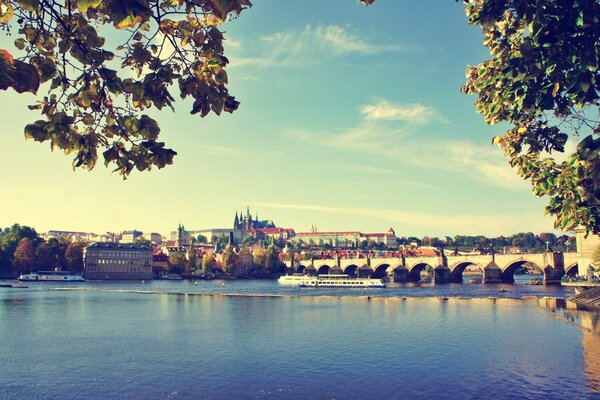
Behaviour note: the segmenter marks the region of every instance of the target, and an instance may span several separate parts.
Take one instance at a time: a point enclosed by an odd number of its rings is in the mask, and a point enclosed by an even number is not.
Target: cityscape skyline
[[[475,98],[460,93],[466,66],[488,58],[479,29],[467,25],[462,5],[449,2],[430,7],[427,2],[406,4],[379,1],[367,8],[346,0],[293,4],[264,0],[225,25],[225,52],[231,62],[227,69],[230,91],[241,103],[240,109],[231,115],[199,117],[189,115],[190,101],[177,101],[176,110],[150,113],[160,123],[162,140],[178,152],[173,165],[146,173],[133,172],[126,182],[100,164],[92,171],[72,171],[70,158],[39,143],[24,140],[22,127],[40,117],[26,107],[37,99],[31,94],[0,93],[5,114],[13,117],[4,122],[0,160],[6,189],[0,209],[0,227],[21,223],[42,231],[53,229],[102,232],[129,229],[168,232],[181,220],[194,227],[229,227],[231,211],[248,205],[281,225],[308,232],[313,224],[323,231],[381,231],[393,226],[397,232],[418,236],[452,236],[458,234],[506,235],[519,232],[553,232],[552,218],[543,216],[545,200],[533,197],[529,185],[518,177],[490,138],[504,131],[504,126],[486,126],[474,109]],[[11,38],[3,37],[0,45],[7,47]]]

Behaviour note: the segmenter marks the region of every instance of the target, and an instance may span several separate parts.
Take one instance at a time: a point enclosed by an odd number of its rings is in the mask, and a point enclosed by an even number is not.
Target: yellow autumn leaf
[[[552,96],[555,97],[556,97],[557,94],[560,88],[560,83],[558,82],[557,81],[554,85],[552,92]]]
[[[14,15],[14,10],[12,6],[10,4],[6,3],[7,4],[0,4],[0,23],[5,23],[12,19]]]

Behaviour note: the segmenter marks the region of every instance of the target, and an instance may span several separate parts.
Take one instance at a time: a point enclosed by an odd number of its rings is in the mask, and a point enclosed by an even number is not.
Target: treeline
[[[60,269],[75,272],[83,272],[83,250],[87,243],[77,242],[72,242],[67,239],[50,239],[46,241],[38,235],[34,228],[15,224],[8,228],[0,229],[0,276],[11,277],[17,274],[35,271]]]
[[[575,251],[575,237],[566,235],[557,236],[553,233],[544,233],[536,234],[529,232],[525,233],[519,233],[509,236],[501,236],[490,238],[481,235],[473,236],[457,235],[453,237],[447,236],[443,238],[426,236],[421,238],[413,237],[402,237],[398,239],[399,244],[409,245],[416,242],[418,246],[427,246],[453,248],[458,248],[461,250],[484,249],[488,249],[492,246],[497,249],[517,247],[523,252],[538,252],[545,251],[547,246],[550,250],[557,251]]]
[[[214,253],[198,253],[192,246],[188,249],[187,254],[179,253],[174,253],[170,255],[168,260],[169,272],[180,274],[189,274],[195,271],[196,273],[201,272],[205,274],[220,273],[239,276],[250,275],[258,275],[271,274],[285,271],[282,253],[278,247],[271,245],[265,249],[260,247],[238,246],[226,245],[218,260]]]

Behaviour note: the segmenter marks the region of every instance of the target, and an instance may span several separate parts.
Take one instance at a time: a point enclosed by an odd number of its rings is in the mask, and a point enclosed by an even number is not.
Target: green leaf
[[[77,7],[82,14],[88,12],[86,11],[90,8],[97,8],[102,4],[102,0],[78,0],[77,3]]]
[[[131,0],[127,1],[117,0],[106,0],[106,13],[110,16],[116,28],[121,29],[134,27],[139,24],[148,20],[151,14],[147,1],[141,0]]]
[[[14,15],[14,10],[12,6],[8,3],[3,3],[1,4],[0,5],[0,23],[5,23],[11,20]]]
[[[17,60],[14,61],[15,71],[14,75],[15,83],[11,86],[19,93],[30,92],[35,94],[40,84],[40,78],[39,74],[37,70],[33,65]]]
[[[26,42],[23,38],[19,38],[14,41],[15,47],[16,47],[20,50],[23,50],[25,47]]]
[[[14,76],[15,68],[13,64],[13,58],[11,54],[4,50],[0,50],[0,90],[5,90],[12,86],[15,82]]]
[[[39,0],[17,0],[18,5],[19,4],[20,8],[24,10],[38,13],[40,9],[40,5]]]
[[[44,83],[51,79],[55,76],[56,72],[56,66],[53,60],[49,58],[45,57],[34,57],[31,61],[34,66],[36,67],[39,72],[41,83]]]
[[[46,127],[46,121],[39,120],[34,123],[26,125],[24,130],[25,138],[30,139],[41,142],[48,139],[48,133]]]

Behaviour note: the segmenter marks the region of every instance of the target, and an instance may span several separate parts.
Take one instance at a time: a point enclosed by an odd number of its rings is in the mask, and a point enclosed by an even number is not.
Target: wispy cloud
[[[256,202],[251,204],[269,208],[349,215],[370,218],[385,221],[384,226],[391,224],[402,226],[403,231],[407,234],[412,234],[418,231],[430,234],[460,234],[475,235],[479,234],[488,235],[510,234],[519,231],[524,226],[533,231],[549,231],[553,230],[551,219],[545,217],[540,213],[473,214],[453,215],[438,213],[430,213],[359,207],[337,207],[306,204],[278,203],[270,203]],[[439,233],[431,232],[431,227],[435,227]]]
[[[308,145],[323,146],[360,153],[364,153],[393,160],[401,164],[449,172],[467,179],[479,181],[489,185],[512,189],[521,189],[528,186],[510,167],[503,156],[501,151],[492,145],[484,146],[463,141],[441,140],[434,140],[426,141],[414,135],[408,128],[400,128],[392,129],[368,122],[364,122],[356,127],[333,131],[288,130],[288,137]]]
[[[321,25],[315,26],[307,25],[301,30],[290,30],[260,37],[260,41],[246,47],[253,50],[252,55],[247,55],[237,54],[240,46],[232,46],[235,52],[230,56],[232,60],[231,67],[247,66],[266,67],[304,67],[321,63],[323,59],[333,56],[339,56],[351,54],[364,55],[392,52],[410,51],[409,47],[396,43],[382,43],[366,40],[364,33],[337,25]]]
[[[223,146],[219,146],[204,144],[199,144],[194,147],[199,152],[209,154],[227,156],[236,156],[241,154],[240,150],[234,148]]]
[[[345,171],[356,173],[363,173],[383,175],[391,175],[395,172],[392,169],[375,167],[367,165],[361,165],[354,164],[350,165],[340,165],[333,167],[338,170]]]
[[[386,100],[381,100],[375,104],[370,104],[364,105],[360,108],[360,112],[366,120],[378,120],[401,121],[416,125],[424,125],[434,121],[443,122],[448,122],[434,107],[417,103],[407,104],[393,104]]]
[[[464,141],[449,140],[447,139],[425,140],[415,134],[416,127],[435,122],[448,123],[447,119],[433,107],[416,103],[410,104],[395,104],[385,99],[380,99],[376,103],[360,106],[360,112],[362,119],[356,126],[328,131],[316,131],[301,129],[290,129],[286,132],[290,138],[309,145],[322,146],[368,154],[389,159],[405,165],[412,165],[420,168],[435,169],[453,173],[465,178],[482,182],[490,185],[513,189],[522,189],[528,185],[510,167],[499,149],[492,145],[483,146]]]

